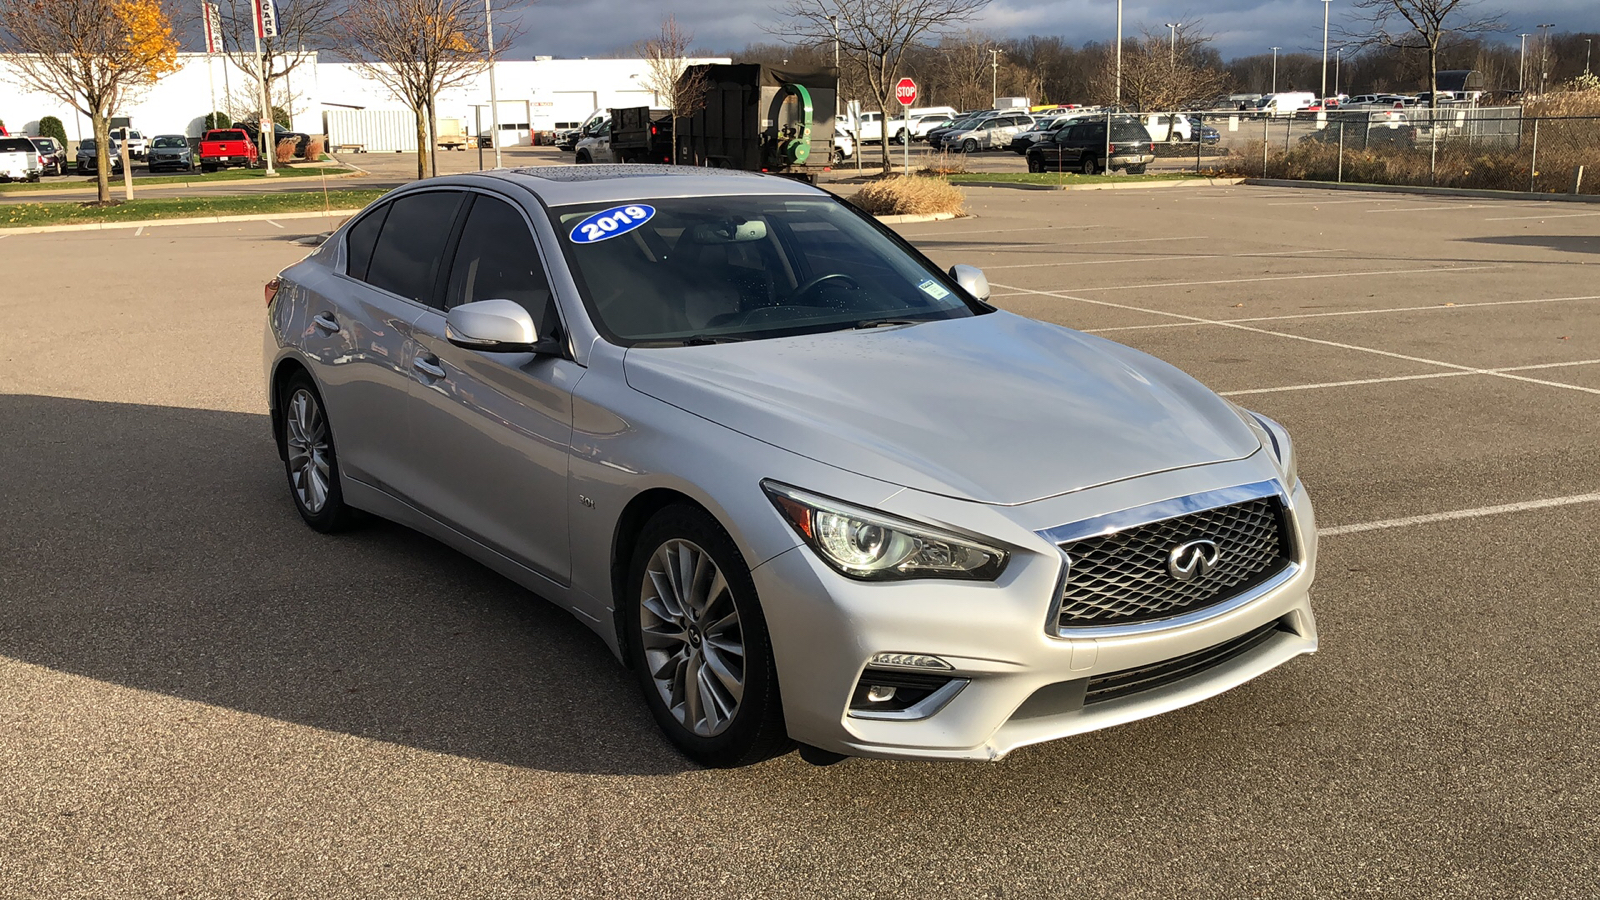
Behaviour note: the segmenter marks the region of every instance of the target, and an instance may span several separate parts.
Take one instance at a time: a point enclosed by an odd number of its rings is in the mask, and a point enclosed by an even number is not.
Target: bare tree
[[[219,0],[222,4],[222,51],[255,86],[248,95],[252,99],[243,106],[225,110],[235,116],[238,110],[256,110],[260,102],[262,77],[266,82],[266,92],[271,105],[280,105],[292,115],[295,99],[287,89],[295,70],[313,57],[314,53],[330,45],[341,0],[280,0],[276,1],[278,35],[260,39],[262,65],[258,68],[256,62],[252,0]]]
[[[5,0],[0,3],[0,54],[7,54],[14,76],[22,86],[57,98],[90,118],[97,148],[98,201],[102,204],[110,203],[109,173],[112,166],[109,117],[164,74],[177,70],[178,43],[172,32],[171,12],[161,0]]]
[[[894,99],[895,86],[902,75],[908,52],[924,45],[929,38],[943,35],[966,23],[989,4],[990,0],[785,0],[775,11],[782,24],[769,29],[773,33],[819,47],[835,40],[835,16],[840,49],[866,85],[876,109],[888,115]],[[890,154],[884,153],[882,168],[884,175],[891,171]]]
[[[1340,27],[1341,36],[1360,46],[1379,46],[1426,55],[1431,106],[1436,107],[1438,100],[1437,74],[1441,45],[1451,37],[1481,35],[1505,30],[1503,20],[1498,14],[1476,15],[1474,0],[1355,0],[1353,6],[1357,13],[1351,24]]]
[[[1203,51],[1211,38],[1194,23],[1176,37],[1144,31],[1141,37],[1127,41],[1124,46],[1122,69],[1122,99],[1125,106],[1137,111],[1175,111],[1196,103],[1206,102],[1226,92],[1231,82],[1230,76],[1218,66],[1211,65],[1215,55]],[[1101,102],[1111,102],[1114,91],[1112,69],[1108,66],[1097,87]]]
[[[662,24],[659,36],[640,42],[636,48],[637,54],[645,60],[647,69],[644,83],[656,96],[656,101],[670,111],[673,119],[672,161],[676,164],[678,143],[676,136],[680,120],[694,115],[704,104],[711,85],[704,69],[688,70],[688,58],[694,35],[679,25],[670,14]]]
[[[471,80],[487,68],[488,56],[485,45],[488,9],[478,0],[362,0],[348,5],[335,21],[336,46],[351,57],[362,72],[386,87],[416,115],[418,178],[428,177],[433,156],[433,136],[437,134],[435,102],[438,92]],[[514,35],[512,27],[501,18],[496,21],[503,33],[496,36],[494,56],[498,57]]]
[[[959,109],[975,108],[988,105],[991,101],[992,49],[996,48],[995,42],[987,35],[977,31],[968,30],[959,34],[949,35],[939,42],[932,60],[932,74],[938,78],[938,85],[928,84],[928,96],[938,96]]]

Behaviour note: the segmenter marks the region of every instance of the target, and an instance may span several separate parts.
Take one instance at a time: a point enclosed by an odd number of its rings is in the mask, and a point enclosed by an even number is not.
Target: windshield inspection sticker
[[[930,278],[919,283],[919,288],[930,296],[936,299],[943,299],[950,296],[950,292],[935,281]]]
[[[598,242],[624,234],[639,227],[652,218],[655,213],[654,207],[642,204],[631,204],[597,212],[578,223],[571,231],[570,238],[574,243],[585,244]]]

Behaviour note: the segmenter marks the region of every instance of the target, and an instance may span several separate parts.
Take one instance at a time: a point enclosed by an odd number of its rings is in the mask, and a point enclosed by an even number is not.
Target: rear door
[[[563,326],[546,277],[546,267],[529,221],[516,205],[494,194],[473,193],[439,301],[415,322],[419,353],[412,388],[412,439],[425,464],[415,485],[415,499],[424,510],[467,536],[563,585],[570,579],[566,485],[572,429],[572,389],[584,370],[564,354],[490,353],[456,347],[446,339],[446,312],[462,303],[507,298],[527,309],[541,337],[562,337]]]
[[[435,295],[448,235],[464,198],[463,191],[440,190],[406,194],[365,214],[347,233],[344,273],[330,280],[330,289],[312,297],[305,334],[307,350],[320,344],[320,377],[346,474],[404,499],[411,498],[421,465],[411,444],[408,418],[417,351],[412,326]]]

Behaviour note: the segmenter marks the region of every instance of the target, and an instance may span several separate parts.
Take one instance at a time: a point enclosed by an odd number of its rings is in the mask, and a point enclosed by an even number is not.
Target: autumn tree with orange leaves
[[[96,166],[100,204],[110,203],[109,169],[110,116],[163,75],[176,70],[179,44],[173,32],[173,15],[164,0],[5,0],[0,3],[0,53],[11,55],[13,77],[24,87],[58,98],[89,117],[100,156]]]
[[[440,91],[472,80],[487,68],[485,6],[482,0],[364,0],[350,4],[335,22],[336,44],[367,75],[385,86],[416,115],[418,179],[429,176],[436,126],[435,99]],[[515,29],[496,15],[495,56],[510,43]]]

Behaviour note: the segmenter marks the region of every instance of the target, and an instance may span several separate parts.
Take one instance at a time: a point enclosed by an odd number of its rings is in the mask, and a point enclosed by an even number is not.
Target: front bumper
[[[789,732],[798,741],[842,754],[886,758],[997,759],[1017,748],[1152,716],[1220,694],[1317,647],[1317,632],[1309,600],[1317,544],[1312,509],[1299,485],[1290,497],[1290,523],[1301,551],[1299,565],[1235,601],[1219,604],[1216,611],[1126,627],[1085,630],[1090,636],[1057,637],[1046,631],[1061,576],[1060,556],[1050,552],[1016,554],[997,583],[926,580],[868,584],[842,578],[802,545],[779,555],[752,572],[772,636]],[[941,709],[922,720],[888,720],[851,717],[848,704],[871,658],[879,652],[940,656],[954,667],[947,674],[969,681]],[[1150,689],[1088,704],[1083,701],[1090,679],[1149,666],[1221,646],[1260,629],[1264,636],[1241,652]]]

